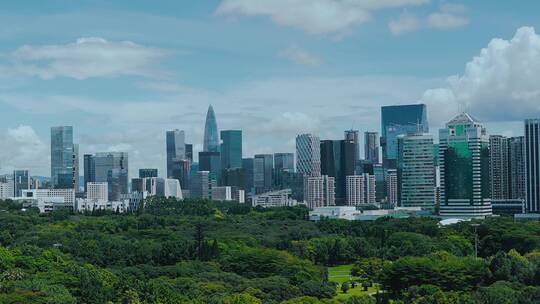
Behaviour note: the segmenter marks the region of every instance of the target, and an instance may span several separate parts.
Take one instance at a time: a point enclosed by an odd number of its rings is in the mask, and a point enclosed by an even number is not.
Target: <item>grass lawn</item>
[[[353,279],[358,283],[356,287],[350,289],[345,295],[341,290],[341,284],[350,280],[349,274],[353,265],[344,265],[333,267],[328,268],[329,277],[329,281],[335,282],[339,284],[337,288],[337,294],[335,298],[339,300],[345,300],[353,296],[359,296],[376,292],[376,288],[374,287],[369,288],[367,292],[363,291],[363,289],[358,282],[359,278],[354,276]]]

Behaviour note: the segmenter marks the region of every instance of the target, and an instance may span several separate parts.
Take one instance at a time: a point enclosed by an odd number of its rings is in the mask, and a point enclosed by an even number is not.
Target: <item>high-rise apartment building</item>
[[[525,142],[524,136],[520,136],[518,137],[512,137],[508,139],[508,145],[509,187],[509,191],[510,199],[525,199],[526,195],[526,188],[525,165],[525,152],[524,148]]]
[[[398,177],[397,170],[395,169],[388,169],[385,176],[385,185],[386,201],[388,202],[389,206],[389,207],[393,207],[398,206],[399,199],[398,196]]]
[[[354,145],[355,157],[354,155],[355,162],[359,160],[360,159],[359,140],[359,132],[358,130],[354,130],[350,129],[352,130],[346,130],[344,133],[344,139],[353,143]]]
[[[311,208],[329,206],[335,206],[335,179],[326,175],[321,176],[316,176],[306,177],[304,180],[304,191],[305,201],[308,207]]]
[[[381,141],[383,156],[383,164],[385,168],[396,168],[397,152],[397,136],[412,133],[428,133],[429,129],[427,117],[427,112],[426,105],[422,104],[414,104],[412,105],[407,105],[385,106],[381,107]]]
[[[317,136],[310,134],[301,134],[296,137],[296,150],[297,164],[296,162],[297,172],[298,172],[306,176],[321,176],[320,144],[320,140]]]
[[[375,176],[365,173],[364,174],[347,176],[346,179],[346,204],[349,206],[359,206],[367,204],[375,204]]]
[[[379,157],[379,143],[380,141],[378,132],[365,132],[364,135],[364,155],[365,161],[375,164],[377,164],[380,162]]]
[[[73,128],[70,126],[63,126],[59,127],[51,127],[51,180],[53,188],[62,189],[73,189],[78,190],[79,185],[78,184],[78,146],[74,145],[73,140]]]
[[[525,163],[525,173],[526,195],[525,199],[527,212],[537,213],[540,212],[540,119],[525,119],[525,143],[524,147]]]
[[[219,144],[219,136],[216,117],[213,108],[211,104],[208,109],[206,118],[204,135],[203,148],[203,152],[219,152],[220,147]]]
[[[446,217],[484,217],[492,214],[491,198],[489,138],[483,125],[466,113],[461,113],[446,124],[446,128],[440,129],[439,134],[440,147],[439,152],[440,178],[440,215]]]
[[[490,172],[491,196],[492,200],[496,200],[509,199],[509,173],[508,138],[500,135],[492,135],[489,137],[490,155]]]
[[[435,206],[435,170],[433,150],[433,137],[428,134],[411,134],[409,135],[402,135],[398,136],[398,151],[397,168],[398,196],[399,206],[404,207],[419,207],[434,210]]]
[[[346,198],[346,176],[354,175],[355,163],[355,153],[354,144],[352,141],[342,140],[323,140],[321,143],[321,174],[330,176],[335,178],[335,201],[337,205],[344,205]]]

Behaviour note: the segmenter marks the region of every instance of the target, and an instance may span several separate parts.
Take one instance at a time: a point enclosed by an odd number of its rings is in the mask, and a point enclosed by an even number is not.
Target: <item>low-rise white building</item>
[[[285,190],[280,190],[263,193],[252,197],[252,207],[260,206],[265,208],[276,207],[280,207],[293,206],[297,205],[297,201],[292,198],[292,189],[283,189]]]
[[[40,212],[50,212],[57,209],[65,208],[73,210],[75,205],[75,193],[74,189],[32,189],[30,190],[22,190],[22,196],[13,198],[15,200],[26,202],[28,207],[34,207],[39,208]]]
[[[101,211],[105,211],[105,210],[123,213],[127,211],[129,206],[129,200],[123,201],[114,201],[98,200],[80,199],[76,199],[76,205],[75,212],[86,212]]]

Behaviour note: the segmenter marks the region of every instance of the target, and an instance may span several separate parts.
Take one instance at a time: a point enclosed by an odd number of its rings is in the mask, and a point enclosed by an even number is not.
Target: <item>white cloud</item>
[[[425,92],[423,99],[431,107],[433,111],[442,112],[453,108],[453,113],[447,113],[450,117],[457,108],[469,111],[473,115],[485,121],[518,121],[528,117],[540,117],[540,85],[538,79],[540,72],[540,37],[532,27],[523,27],[518,29],[511,40],[493,39],[479,54],[466,64],[463,74],[450,77],[447,82],[447,86]]]
[[[304,49],[297,46],[291,46],[286,49],[280,52],[279,56],[287,59],[297,64],[308,66],[319,66],[322,62],[321,58],[309,52]]]
[[[2,144],[2,149],[0,149],[0,159],[2,162],[0,165],[3,172],[10,172],[16,169],[27,169],[34,172],[47,172],[49,150],[46,144],[44,144],[32,128],[33,127],[21,125],[15,128],[0,130],[0,141]]]
[[[441,5],[439,12],[432,13],[428,16],[427,23],[429,27],[443,30],[450,29],[459,28],[467,25],[470,21],[465,15],[468,9],[462,4],[448,3]]]
[[[439,13],[433,13],[428,16],[428,25],[433,28],[440,29],[452,29],[462,27],[469,23],[469,19],[463,16],[456,15],[449,13],[437,12]]]
[[[393,35],[399,35],[403,33],[416,30],[420,28],[421,24],[417,17],[413,14],[409,13],[405,11],[397,19],[393,19],[389,22],[388,26]]]
[[[421,5],[429,2],[429,0],[270,0],[223,0],[215,12],[219,15],[269,16],[276,23],[283,26],[287,26],[302,30],[312,34],[317,34],[340,33],[346,32],[354,26],[367,22],[371,19],[372,12],[380,9],[402,7],[417,5]]]
[[[11,54],[9,63],[0,67],[0,71],[4,74],[19,76],[34,76],[46,79],[50,79],[58,77],[66,77],[78,79],[85,79],[95,77],[115,77],[123,75],[149,76],[157,74],[154,65],[168,53],[164,50],[139,45],[129,41],[113,42],[100,38],[90,37],[92,38],[80,38],[76,42],[60,45],[48,45],[36,46],[26,45],[19,48]]]

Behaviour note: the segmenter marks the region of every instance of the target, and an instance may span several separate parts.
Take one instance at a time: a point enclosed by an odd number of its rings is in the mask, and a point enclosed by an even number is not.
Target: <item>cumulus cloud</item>
[[[2,144],[2,149],[0,149],[0,159],[2,162],[0,166],[3,172],[10,172],[15,169],[27,169],[36,172],[46,172],[47,166],[48,147],[41,140],[32,127],[22,125],[15,128],[11,128],[0,130],[0,141]]]
[[[417,5],[421,5],[429,2],[429,0],[274,0],[270,1],[264,0],[223,0],[215,12],[219,15],[268,16],[276,23],[283,26],[287,26],[302,30],[309,33],[314,34],[342,33],[348,31],[354,26],[367,22],[372,18],[372,12],[380,9],[402,7]]]
[[[521,120],[527,117],[536,117],[540,115],[540,86],[538,80],[540,73],[540,37],[532,27],[522,27],[517,30],[513,38],[509,40],[497,38],[492,40],[479,54],[466,64],[463,74],[450,77],[447,82],[447,86],[426,91],[422,99],[436,112],[460,109],[467,110],[484,121],[512,121]]]
[[[295,63],[300,65],[311,66],[316,66],[321,64],[322,60],[317,56],[309,52],[302,48],[293,45],[284,50],[279,53],[279,56],[287,59]]]
[[[0,67],[1,73],[11,75],[34,76],[46,79],[50,79],[58,77],[66,77],[78,79],[84,79],[96,77],[115,77],[125,75],[150,76],[158,73],[153,66],[168,53],[165,50],[139,45],[129,41],[122,41],[118,42],[108,41],[102,38],[91,37],[89,38],[81,38],[72,43],[57,45],[44,45],[38,46],[26,45],[17,49],[8,57],[10,62]]]
[[[417,17],[413,14],[409,13],[405,11],[397,19],[393,19],[389,22],[388,26],[393,35],[399,35],[403,33],[416,30],[420,28],[420,22]]]

